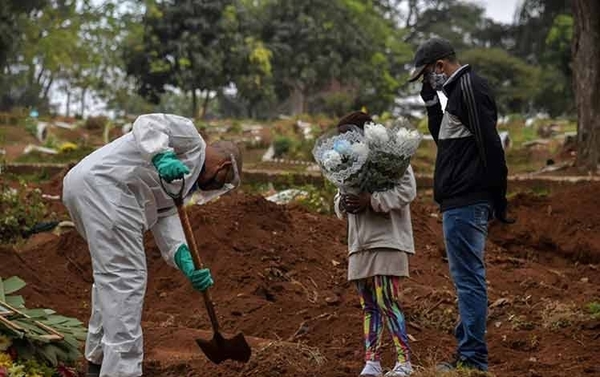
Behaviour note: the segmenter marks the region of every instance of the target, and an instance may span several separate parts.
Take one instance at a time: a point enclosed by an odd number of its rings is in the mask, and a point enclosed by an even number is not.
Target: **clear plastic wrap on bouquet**
[[[364,182],[364,177],[367,171],[364,169],[369,153],[369,149],[365,142],[365,138],[360,129],[356,128],[352,130],[339,135],[336,129],[318,138],[312,152],[315,159],[319,165],[325,177],[342,191],[346,192],[359,191]]]
[[[418,131],[409,129],[405,123],[388,128],[380,124],[369,123],[365,125],[364,133],[365,141],[369,147],[369,155],[367,163],[364,167],[366,172],[363,178],[364,182],[361,188],[369,192],[384,191],[390,189],[399,184],[409,165],[412,157],[416,152],[422,138]]]
[[[318,139],[313,150],[313,155],[320,167],[325,177],[345,193],[358,193],[362,191],[374,192],[389,190],[400,183],[410,163],[410,159],[415,153],[421,141],[421,135],[415,130],[410,130],[405,122],[388,128],[380,124],[369,123],[364,125],[364,131],[356,127],[349,131],[339,135],[336,131],[329,132]]]

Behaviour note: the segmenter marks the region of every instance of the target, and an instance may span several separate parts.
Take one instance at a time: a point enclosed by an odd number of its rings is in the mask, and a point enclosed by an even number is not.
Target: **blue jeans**
[[[448,210],[443,213],[443,229],[450,272],[457,292],[460,319],[455,330],[458,346],[457,353],[460,361],[470,367],[486,371],[488,366],[488,351],[485,337],[488,299],[487,294],[486,274],[484,260],[484,251],[487,234],[488,221],[491,209],[488,203],[479,203],[463,207]]]

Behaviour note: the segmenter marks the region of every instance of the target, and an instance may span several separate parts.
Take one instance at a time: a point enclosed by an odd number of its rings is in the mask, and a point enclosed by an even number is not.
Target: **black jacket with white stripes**
[[[496,128],[497,112],[495,101],[488,83],[472,71],[470,66],[464,65],[444,84],[443,91],[449,99],[444,113],[438,100],[429,102],[427,109],[429,129],[438,147],[434,178],[434,196],[442,211],[482,202],[490,203],[497,217],[503,218],[506,213],[506,205],[507,169],[504,151]]]

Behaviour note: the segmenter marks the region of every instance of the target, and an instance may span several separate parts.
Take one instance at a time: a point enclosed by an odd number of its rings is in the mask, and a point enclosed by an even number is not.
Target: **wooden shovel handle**
[[[176,203],[179,216],[181,220],[188,245],[196,269],[204,268],[204,265],[201,259],[199,252],[188,216],[182,202],[180,203]],[[219,332],[219,324],[209,290],[208,288],[206,291],[202,292],[204,301],[214,332]]]
[[[185,179],[182,179],[182,185],[180,189],[177,193],[170,192],[164,183],[162,178],[160,178],[161,185],[164,191],[173,199],[177,209],[180,220],[182,224],[188,247],[191,252],[192,259],[194,263],[195,269],[200,269],[204,268],[191,226],[187,213],[184,207],[183,197],[183,193],[185,185]],[[202,292],[205,306],[209,316],[213,330],[215,333],[219,332],[219,324],[209,290],[208,289]]]

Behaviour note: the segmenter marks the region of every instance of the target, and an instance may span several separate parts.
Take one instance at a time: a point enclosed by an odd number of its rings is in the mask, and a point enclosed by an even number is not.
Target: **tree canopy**
[[[414,92],[415,87],[404,84],[413,54],[419,43],[433,36],[443,36],[453,43],[462,62],[471,64],[493,84],[501,112],[525,112],[546,111],[555,116],[574,112],[570,47],[573,36],[573,21],[569,0],[527,0],[522,2],[512,24],[502,24],[487,18],[481,5],[464,0],[28,0],[6,0],[0,12],[0,108],[35,107],[42,111],[58,111],[49,107],[52,93],[60,93],[67,98],[67,112],[84,113],[89,97],[101,98],[109,108],[123,114],[175,107],[189,116],[226,115],[253,117],[271,117],[281,113],[319,112],[334,115],[364,107],[375,114],[393,110],[396,98]]]

